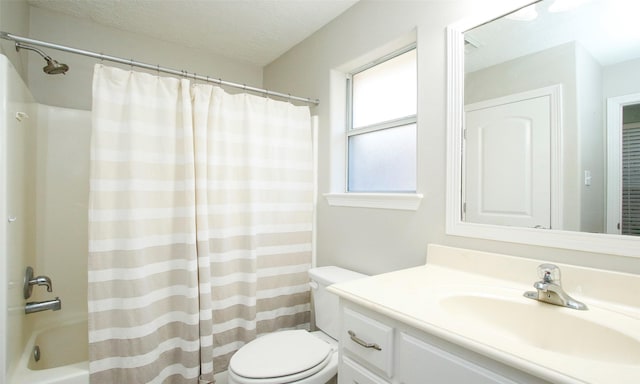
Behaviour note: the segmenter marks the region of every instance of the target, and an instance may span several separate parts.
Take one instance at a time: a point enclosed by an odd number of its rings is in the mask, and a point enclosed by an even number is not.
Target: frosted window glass
[[[403,126],[349,136],[349,158],[348,191],[353,192],[416,192],[416,123]]]
[[[353,99],[353,129],[377,123],[396,119],[416,114],[417,102],[417,83],[416,50],[414,49],[354,75],[352,79]]]

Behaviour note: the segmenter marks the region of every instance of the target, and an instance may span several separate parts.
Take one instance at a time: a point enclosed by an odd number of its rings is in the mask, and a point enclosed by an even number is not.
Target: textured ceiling
[[[214,52],[229,58],[263,66],[269,63],[322,27],[358,1],[356,0],[27,0],[30,5],[63,13],[115,28],[146,35],[167,41]]]

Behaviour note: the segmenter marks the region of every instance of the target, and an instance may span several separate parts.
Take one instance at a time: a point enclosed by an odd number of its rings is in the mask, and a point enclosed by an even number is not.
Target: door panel
[[[466,113],[465,168],[464,193],[465,203],[465,220],[469,222],[513,226],[551,228],[551,112],[549,95],[511,102],[488,106],[478,109],[468,108]]]

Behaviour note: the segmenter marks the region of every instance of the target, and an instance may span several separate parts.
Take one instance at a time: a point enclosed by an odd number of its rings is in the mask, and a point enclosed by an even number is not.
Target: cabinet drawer
[[[338,384],[387,384],[389,383],[372,373],[347,357],[343,357],[339,370],[338,377]]]
[[[393,328],[387,325],[348,308],[344,308],[344,314],[343,333],[341,339],[345,350],[360,360],[374,370],[379,370],[388,377],[391,377],[393,373],[392,367],[393,363],[392,359],[393,353]]]

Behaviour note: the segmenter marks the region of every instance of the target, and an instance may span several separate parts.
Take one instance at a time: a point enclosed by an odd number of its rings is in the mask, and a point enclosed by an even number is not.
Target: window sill
[[[423,195],[415,193],[325,193],[324,196],[330,206],[356,207],[369,208],[407,210],[415,211],[419,208]]]

